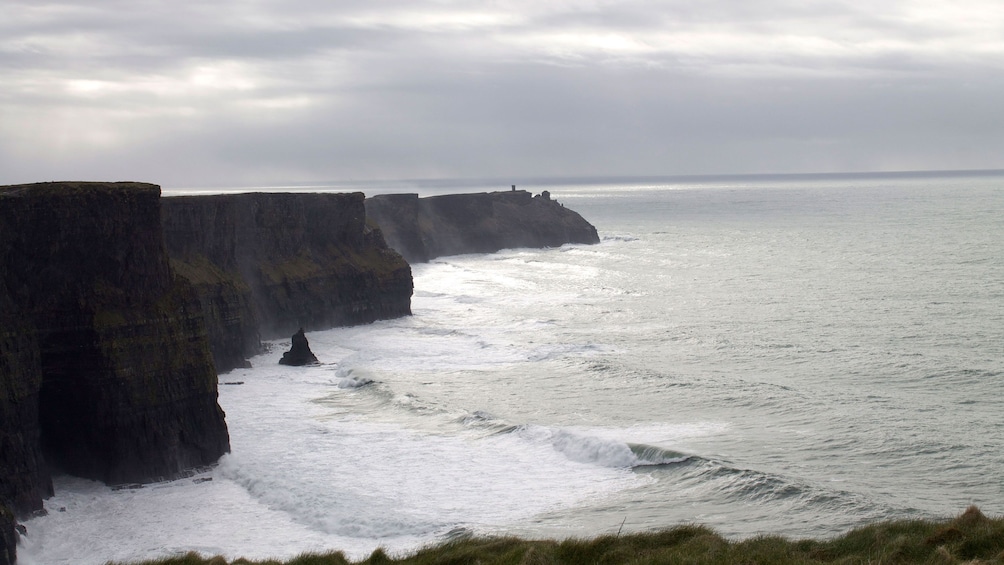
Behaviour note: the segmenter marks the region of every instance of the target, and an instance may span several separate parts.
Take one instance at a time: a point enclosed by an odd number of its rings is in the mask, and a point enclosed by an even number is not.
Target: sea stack
[[[311,364],[317,364],[318,360],[309,347],[308,341],[304,334],[304,330],[301,328],[292,337],[291,349],[283,354],[282,358],[280,359],[279,364],[294,366],[301,366]]]

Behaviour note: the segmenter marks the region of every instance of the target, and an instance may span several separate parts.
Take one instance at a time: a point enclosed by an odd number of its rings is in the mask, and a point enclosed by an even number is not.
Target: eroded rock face
[[[0,467],[4,472],[0,500],[21,515],[37,508],[52,489],[47,464],[80,476],[110,483],[139,482],[174,477],[188,468],[211,464],[230,448],[224,415],[217,402],[216,375],[208,345],[201,306],[192,285],[172,273],[164,247],[160,223],[160,188],[143,183],[41,183],[0,188],[0,322],[0,417],[2,421]]]
[[[413,287],[410,267],[400,255],[387,247],[379,230],[367,224],[362,194],[319,194],[253,193],[164,198],[162,208],[165,241],[174,267],[195,285],[209,318],[207,323],[215,359],[221,372],[237,366],[260,349],[260,340],[289,335],[298,329],[317,330],[409,315]]]
[[[13,513],[5,507],[0,504],[0,565],[13,565],[16,560],[16,545],[17,537]]]
[[[293,335],[291,341],[291,349],[283,354],[282,358],[280,359],[279,364],[294,366],[301,366],[311,364],[317,364],[318,360],[309,347],[309,343],[302,328],[298,332]]]
[[[42,374],[35,328],[7,296],[4,287],[0,284],[0,506],[5,504],[18,515],[25,515],[42,508],[42,500],[52,495],[52,483],[42,451],[40,422],[38,416]]]
[[[471,253],[489,253],[508,248],[530,247],[534,248],[555,247],[568,243],[594,244],[599,242],[596,229],[578,214],[546,196],[533,197],[526,191],[515,190],[499,192],[449,195],[420,198],[415,194],[377,195],[366,200],[366,213],[380,227],[389,245],[411,262],[425,262],[435,257]]]

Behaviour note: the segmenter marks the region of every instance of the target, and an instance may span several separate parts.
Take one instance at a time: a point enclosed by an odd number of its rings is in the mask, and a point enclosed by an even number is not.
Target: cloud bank
[[[4,6],[0,35],[0,183],[64,179],[143,180],[176,186],[412,178],[710,174],[1004,168],[1004,6],[997,2],[891,1],[872,6],[850,1],[808,2],[728,0],[529,2],[250,0],[213,2],[92,0],[86,3],[13,1]]]

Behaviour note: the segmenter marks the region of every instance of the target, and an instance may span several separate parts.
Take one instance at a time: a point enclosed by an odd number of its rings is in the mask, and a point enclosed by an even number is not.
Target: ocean
[[[209,555],[288,558],[307,551],[341,550],[356,560],[380,547],[397,554],[459,536],[583,537],[702,523],[733,539],[763,534],[826,538],[878,519],[951,517],[974,503],[990,516],[1004,513],[1004,173],[917,174],[576,180],[519,187],[546,191],[598,227],[602,243],[440,258],[414,267],[413,317],[306,334],[321,365],[296,368],[276,364],[290,340],[278,340],[252,366],[220,375],[220,404],[226,412],[233,450],[215,467],[176,481],[119,489],[72,477],[57,477],[47,516],[30,519],[19,553],[21,564],[89,564],[160,557],[194,550]],[[477,183],[404,187],[425,194],[485,190]],[[328,185],[285,189],[341,190]]]

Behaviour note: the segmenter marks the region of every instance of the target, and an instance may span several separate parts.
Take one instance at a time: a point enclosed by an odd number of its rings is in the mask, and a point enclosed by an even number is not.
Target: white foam
[[[554,510],[568,511],[647,483],[651,479],[630,471],[639,462],[626,441],[650,440],[641,432],[628,439],[612,432],[528,425],[518,433],[495,433],[507,416],[494,416],[541,385],[524,375],[528,367],[610,352],[604,344],[551,337],[562,325],[560,310],[538,311],[535,286],[516,275],[520,269],[535,269],[540,277],[559,282],[546,298],[565,305],[579,301],[576,276],[593,276],[591,270],[526,261],[532,254],[514,252],[492,259],[489,272],[472,268],[475,258],[457,258],[446,264],[415,266],[416,283],[426,290],[414,298],[414,317],[307,334],[321,365],[289,368],[275,363],[288,342],[277,342],[273,352],[252,359],[253,369],[235,369],[226,379],[243,385],[220,387],[220,404],[226,412],[233,451],[200,484],[187,479],[130,491],[114,491],[92,483],[63,479],[48,507],[68,509],[28,522],[29,538],[22,553],[22,563],[92,563],[157,557],[192,550],[234,558],[291,557],[305,551],[339,549],[358,560],[379,546],[394,550],[412,549],[435,541],[457,527],[476,532],[501,532]],[[488,392],[481,378],[504,379]]]
[[[221,388],[221,404],[227,413],[233,452],[199,482],[188,479],[116,492],[102,485],[71,478],[57,482],[57,496],[46,503],[51,515],[28,522],[29,539],[22,553],[22,563],[102,563],[109,559],[128,560],[166,556],[192,550],[234,558],[290,557],[305,551],[339,549],[358,559],[380,546],[397,550],[413,549],[459,527],[475,531],[493,531],[557,508],[566,508],[638,485],[644,480],[615,465],[597,465],[583,457],[570,457],[546,442],[513,434],[479,436],[410,429],[343,410],[337,398],[357,396],[367,389],[339,388],[331,383],[357,378],[339,366],[287,367],[268,365],[259,357],[257,369],[241,369],[233,376],[246,384]],[[317,403],[317,398],[334,396],[336,403]]]

